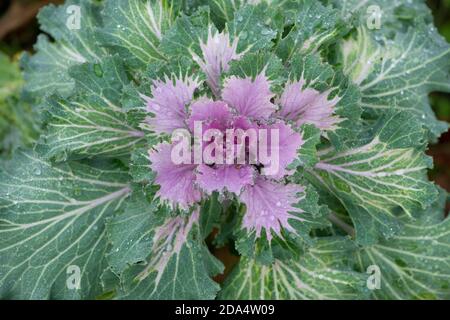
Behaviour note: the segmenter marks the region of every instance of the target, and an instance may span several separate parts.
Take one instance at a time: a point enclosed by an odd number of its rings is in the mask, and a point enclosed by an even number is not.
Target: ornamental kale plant
[[[433,161],[424,152],[449,126],[437,120],[428,103],[428,94],[435,91],[450,92],[450,47],[433,26],[431,13],[422,0],[298,0],[294,1],[184,0],[71,0],[60,6],[46,6],[37,16],[42,30],[33,54],[25,54],[21,61],[25,79],[23,94],[41,114],[42,134],[32,148],[19,148],[0,170],[0,297],[4,299],[445,299],[450,298],[450,221],[444,217],[447,194],[427,179]],[[240,256],[236,265],[217,259],[217,248],[227,248],[229,255]]]

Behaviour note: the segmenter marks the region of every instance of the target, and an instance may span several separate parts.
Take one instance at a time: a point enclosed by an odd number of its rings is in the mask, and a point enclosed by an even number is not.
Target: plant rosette
[[[33,55],[25,54],[20,61],[24,72],[23,96],[42,114],[42,135],[32,148],[16,150],[11,161],[4,161],[0,174],[0,297],[6,299],[358,299],[449,299],[450,227],[445,214],[446,192],[436,187],[426,176],[433,163],[424,150],[449,127],[436,119],[427,99],[431,91],[449,91],[450,47],[431,24],[432,16],[422,1],[318,1],[186,1],[114,0],[104,2],[81,0],[43,8],[38,17],[42,31]],[[212,279],[225,271],[223,264],[212,252],[225,246],[239,261],[221,284]]]

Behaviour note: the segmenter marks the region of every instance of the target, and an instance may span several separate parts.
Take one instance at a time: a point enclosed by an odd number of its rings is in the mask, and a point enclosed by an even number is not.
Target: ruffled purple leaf
[[[182,208],[187,208],[193,204],[201,200],[201,193],[195,185],[196,176],[195,175],[196,164],[175,164],[172,160],[171,154],[172,150],[172,145],[165,143],[161,143],[156,146],[155,149],[149,152],[149,156],[151,163],[150,167],[156,174],[155,183],[161,186],[157,194],[162,200],[166,200],[173,206],[178,205]]]
[[[312,124],[322,130],[328,130],[333,129],[335,125],[341,121],[338,116],[334,115],[333,114],[336,105],[339,101],[339,96],[330,100],[329,97],[330,92],[326,91],[322,93],[312,88],[302,88],[305,84],[304,80],[299,81],[287,84],[283,93],[277,102],[281,107],[278,113],[283,118],[287,120],[293,121],[299,126],[305,123]]]
[[[297,153],[300,148],[304,142],[301,134],[293,130],[290,126],[282,122],[278,122],[272,125],[268,125],[261,127],[267,130],[267,140],[268,152],[270,155],[274,154],[278,154],[278,172],[270,177],[272,178],[279,179],[290,173],[287,169],[288,165],[292,163],[296,159],[298,155]],[[272,135],[274,134],[273,130],[278,130],[278,143],[272,146]],[[261,163],[265,165],[270,165],[269,163],[265,163]]]
[[[225,32],[212,34],[211,28],[209,28],[208,37],[206,43],[201,40],[200,45],[203,57],[201,58],[194,53],[192,53],[193,57],[207,77],[207,83],[215,96],[220,97],[220,86],[219,82],[221,74],[228,71],[230,61],[240,59],[243,54],[237,54],[238,37],[235,38],[231,44],[228,33]]]
[[[304,190],[301,186],[293,184],[285,185],[259,176],[253,185],[247,186],[241,194],[240,199],[246,206],[247,210],[243,219],[243,227],[249,232],[255,231],[257,237],[260,237],[263,229],[265,230],[267,239],[271,241],[274,232],[277,236],[282,237],[281,232],[282,228],[295,233],[295,230],[289,225],[289,219],[295,219],[301,221],[302,219],[295,214],[301,213],[300,209],[293,206],[299,201],[297,194]]]
[[[221,192],[225,190],[239,195],[245,186],[252,184],[254,177],[254,169],[250,166],[220,165],[214,166],[214,167],[206,165],[201,165],[198,167],[197,182],[200,187],[209,194],[215,191]]]
[[[181,78],[170,79],[166,76],[164,80],[154,80],[151,89],[152,97],[143,96],[143,98],[146,102],[147,111],[153,113],[154,117],[148,118],[147,120],[152,130],[158,133],[166,133],[170,134],[173,130],[186,127],[186,120],[188,116],[187,106],[192,100],[194,92],[200,84],[198,80],[191,77]]]
[[[253,81],[250,77],[244,78],[240,78],[233,76],[225,80],[225,82],[222,97],[224,101],[234,108],[237,114],[259,120],[268,120],[271,114],[275,111],[276,107],[271,101],[273,94],[270,89],[270,83],[266,76],[261,72]]]

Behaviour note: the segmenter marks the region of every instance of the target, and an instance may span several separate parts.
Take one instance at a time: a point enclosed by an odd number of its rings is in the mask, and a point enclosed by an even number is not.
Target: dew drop
[[[40,176],[42,172],[40,167],[36,167],[34,170],[34,174],[39,176],[39,174]]]

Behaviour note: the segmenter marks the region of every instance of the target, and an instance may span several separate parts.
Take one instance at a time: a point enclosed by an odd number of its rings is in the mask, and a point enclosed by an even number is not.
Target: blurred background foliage
[[[430,174],[431,178],[448,191],[450,191],[450,132],[448,132],[442,136],[438,144],[431,146],[429,153],[434,157],[435,167]],[[428,3],[430,7],[433,11],[435,23],[443,36],[450,42],[450,0],[429,0]],[[438,117],[443,120],[450,122],[450,94],[435,93],[430,96],[433,107]]]
[[[22,82],[23,81],[19,67],[18,62],[10,59],[11,58],[0,51],[0,157],[5,157],[11,153],[16,146],[27,145],[31,144],[37,137],[38,133],[38,123],[35,119],[35,114],[32,110],[31,105],[20,99]]]
[[[0,0],[0,159],[11,153],[14,146],[29,145],[38,135],[39,112],[37,107],[31,108],[30,104],[21,91],[22,80],[19,65],[20,54],[25,50],[32,51],[39,31],[36,15],[40,7],[50,3],[61,3],[63,0]],[[431,178],[450,192],[450,131],[443,135],[438,143],[430,147],[429,154],[434,157],[435,167],[430,174]],[[427,0],[428,4],[433,11],[436,25],[444,37],[450,42],[450,0]],[[450,122],[450,94],[435,93],[430,96],[435,111],[440,119]]]

